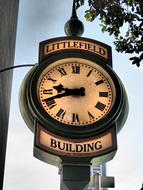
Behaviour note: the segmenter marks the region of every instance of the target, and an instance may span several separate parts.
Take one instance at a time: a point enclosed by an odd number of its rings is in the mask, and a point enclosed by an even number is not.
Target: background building
[[[106,176],[106,164],[102,164],[97,166],[96,166],[91,169],[91,174],[92,176],[96,174],[96,173],[100,173],[101,176]],[[101,188],[101,190],[109,190],[106,188]],[[94,190],[94,188],[89,188],[89,190]]]
[[[13,66],[14,62],[15,43],[16,35],[17,18],[18,12],[18,4],[19,0],[0,0],[0,70],[1,70],[8,67]],[[12,70],[4,72],[0,72],[0,190],[2,190],[3,186],[3,177],[4,173],[5,157],[7,140],[8,124],[9,116],[10,100],[11,94],[12,74]]]

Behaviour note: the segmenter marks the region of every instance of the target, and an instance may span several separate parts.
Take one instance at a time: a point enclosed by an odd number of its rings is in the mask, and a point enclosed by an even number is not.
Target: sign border
[[[88,38],[78,37],[57,37],[59,38],[54,38],[40,42],[39,47],[39,62],[41,62],[46,59],[50,56],[54,54],[58,54],[62,52],[75,51],[79,52],[83,52],[87,54],[92,54],[90,55],[96,56],[112,67],[112,53],[111,46],[108,45],[102,42]],[[50,51],[45,53],[45,48],[46,48],[51,45],[54,48],[50,48],[49,50]],[[106,56],[105,57],[100,55],[100,51],[101,51],[104,50],[106,54]],[[63,42],[63,46],[62,44]],[[83,47],[84,45],[84,49]]]
[[[109,153],[114,151],[117,150],[116,127],[114,126],[105,132],[101,134],[94,136],[95,137],[85,138],[76,139],[70,138],[65,138],[54,134],[46,130],[42,125],[37,122],[36,121],[35,132],[35,143],[34,141],[35,146],[41,150],[54,155],[56,156],[63,157],[76,158],[80,157],[85,158],[93,158],[97,157],[102,156]],[[109,133],[111,133],[112,142],[112,146],[104,150],[99,151],[99,152],[86,154],[82,153],[75,153],[77,152],[71,153],[73,154],[66,152],[68,153],[63,153],[59,151],[51,149],[41,144],[40,143],[39,136],[40,138],[40,129],[49,135],[53,136],[53,138],[57,138],[62,140],[69,141],[74,143],[78,143],[80,144],[82,142],[87,143],[85,142],[90,141],[98,139],[108,134]]]

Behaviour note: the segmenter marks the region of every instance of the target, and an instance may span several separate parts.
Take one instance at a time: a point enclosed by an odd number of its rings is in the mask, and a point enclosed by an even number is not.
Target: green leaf
[[[95,19],[96,15],[96,12],[92,10],[88,10],[85,12],[85,16],[86,20],[91,22]]]
[[[102,24],[100,24],[101,30],[103,33],[107,31],[107,29],[106,25]]]
[[[96,18],[99,16],[101,31],[104,32],[108,32],[108,34],[114,36],[115,40],[114,44],[117,51],[122,53],[137,54],[137,57],[135,57],[131,58],[132,64],[134,64],[139,67],[142,59],[143,59],[143,0],[91,0],[87,0],[89,8],[89,10],[85,11],[85,16],[86,20],[91,22]],[[76,0],[81,3],[80,4],[84,2],[86,0]],[[139,55],[142,53],[142,56]]]

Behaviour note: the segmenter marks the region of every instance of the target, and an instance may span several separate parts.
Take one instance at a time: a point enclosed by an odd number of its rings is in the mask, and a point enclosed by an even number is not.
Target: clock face
[[[37,93],[38,99],[42,108],[46,113],[53,118],[61,123],[69,125],[79,126],[83,126],[88,125],[95,123],[105,117],[109,113],[113,106],[115,101],[116,93],[114,83],[112,79],[105,69],[99,65],[91,61],[85,59],[79,58],[66,58],[57,61],[47,66],[42,72],[39,78],[37,88]]]

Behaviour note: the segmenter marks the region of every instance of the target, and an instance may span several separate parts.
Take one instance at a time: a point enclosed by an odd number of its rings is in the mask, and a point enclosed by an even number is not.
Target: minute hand
[[[66,92],[63,93],[61,95],[61,93],[51,97],[45,99],[42,101],[50,101],[54,99],[63,97],[73,95]]]
[[[67,96],[84,96],[85,95],[85,91],[84,93],[85,89],[82,87],[79,89],[67,89],[69,88],[63,89],[66,91],[63,93],[61,93],[51,97],[45,99],[42,101],[50,101],[57,98],[61,98]]]

